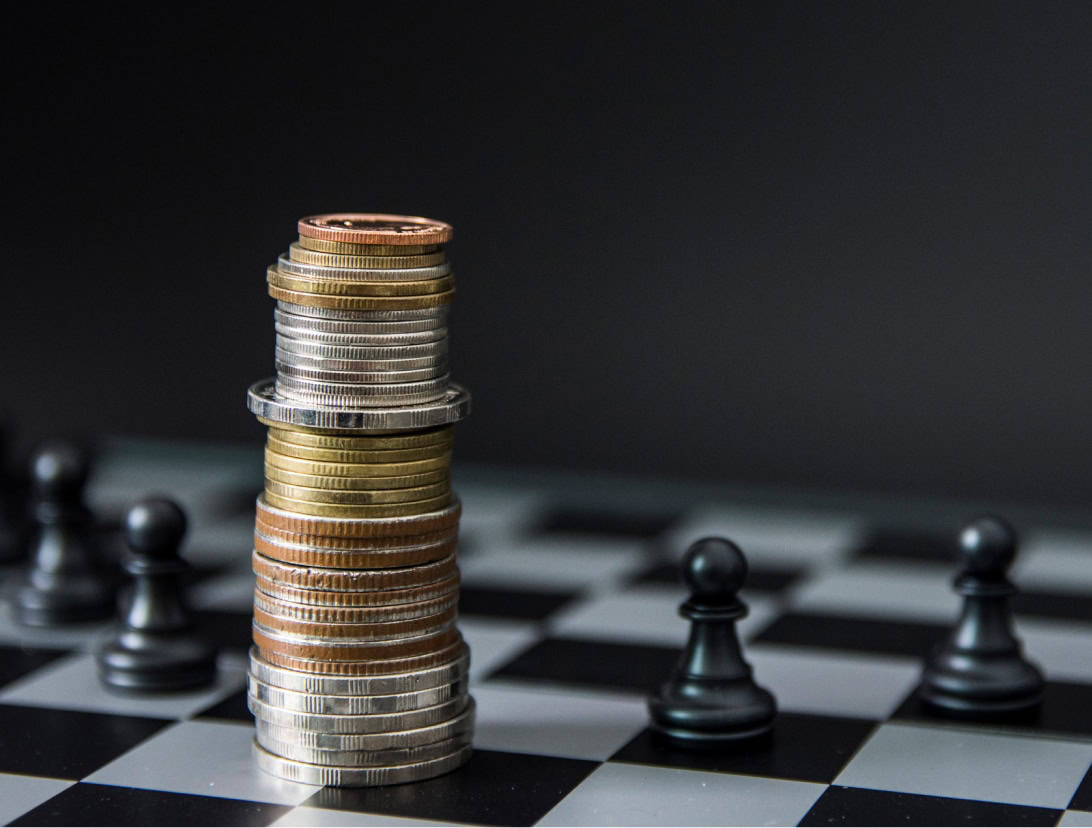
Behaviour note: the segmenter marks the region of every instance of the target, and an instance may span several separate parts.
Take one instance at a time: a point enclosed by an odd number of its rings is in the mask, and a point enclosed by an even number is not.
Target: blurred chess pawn
[[[136,503],[125,515],[124,533],[129,552],[122,567],[133,579],[133,589],[129,603],[116,635],[102,647],[98,655],[99,672],[102,682],[112,689],[140,692],[163,692],[195,688],[212,683],[216,674],[216,649],[198,635],[182,599],[181,576],[189,570],[189,565],[180,558],[179,550],[186,528],[186,516],[175,502],[162,498],[149,498]]]
[[[83,492],[88,476],[88,462],[85,454],[71,445],[54,442],[35,453],[30,466],[32,514],[38,532],[30,547],[31,565],[15,594],[15,615],[21,623],[34,626],[51,626],[110,618],[115,612],[114,580],[102,569],[96,545],[92,514],[83,502]]]

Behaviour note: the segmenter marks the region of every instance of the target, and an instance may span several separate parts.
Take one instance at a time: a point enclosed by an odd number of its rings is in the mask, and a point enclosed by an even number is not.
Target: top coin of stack
[[[265,459],[265,490],[258,502],[252,563],[257,576],[248,698],[256,720],[256,754],[261,767],[282,777],[323,785],[382,785],[425,779],[456,768],[469,757],[475,709],[466,689],[469,654],[455,624],[459,582],[455,556],[460,508],[448,482],[454,426],[469,410],[469,394],[448,379],[447,312],[453,293],[453,277],[441,246],[453,237],[450,225],[422,218],[372,214],[338,214],[301,219],[298,240],[267,272],[268,290],[276,300],[276,379],[256,383],[248,393],[248,407],[269,428]]]

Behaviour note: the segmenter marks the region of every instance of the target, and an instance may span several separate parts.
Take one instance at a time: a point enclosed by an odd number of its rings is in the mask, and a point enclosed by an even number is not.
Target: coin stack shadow
[[[268,428],[264,491],[257,503],[252,563],[256,578],[247,701],[256,721],[255,751],[260,767],[276,775],[311,784],[357,786],[413,782],[454,770],[470,756],[475,706],[467,691],[469,652],[456,627],[459,575],[455,557],[461,507],[448,481],[455,421],[467,412],[470,398],[448,378],[447,312],[453,293],[453,278],[442,245],[452,237],[449,225],[415,217],[347,214],[301,218],[299,240],[267,272],[268,292],[276,299],[276,379],[251,386],[247,405]]]

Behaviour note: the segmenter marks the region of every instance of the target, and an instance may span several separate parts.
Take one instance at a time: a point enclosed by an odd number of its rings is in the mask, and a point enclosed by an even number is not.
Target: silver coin
[[[464,711],[467,705],[468,696],[461,696],[431,707],[397,713],[348,715],[307,713],[285,709],[265,703],[248,692],[248,707],[256,718],[280,727],[293,728],[331,734],[352,734],[381,733],[410,730],[435,725],[453,718]]]
[[[439,742],[417,746],[399,747],[376,751],[323,750],[272,739],[268,734],[256,731],[255,740],[260,746],[275,756],[325,767],[353,767],[382,768],[429,761],[452,753],[471,744],[472,733],[464,733]]]
[[[447,756],[424,762],[378,768],[326,767],[278,757],[265,750],[255,743],[254,748],[258,765],[263,771],[284,779],[314,785],[345,787],[377,786],[415,782],[441,775],[455,770],[470,758],[472,747],[466,746]]]
[[[435,367],[396,371],[348,371],[326,370],[301,367],[277,360],[274,365],[279,376],[290,377],[315,381],[356,384],[389,383],[403,383],[434,379],[440,376],[448,376],[448,366],[444,363]]]
[[[357,360],[322,358],[291,353],[276,347],[274,356],[276,360],[296,367],[326,370],[365,371],[385,371],[414,370],[447,365],[447,354],[419,357],[410,357],[403,359]]]
[[[433,320],[445,318],[450,308],[444,305],[432,308],[424,308],[389,310],[367,310],[328,308],[300,305],[279,299],[276,306],[286,313],[328,321],[341,321],[357,323],[376,323]]]
[[[255,382],[247,391],[247,405],[251,413],[264,419],[293,426],[353,431],[358,429],[399,431],[419,429],[456,423],[465,418],[471,411],[471,397],[467,390],[458,384],[449,382],[445,392],[435,400],[415,405],[385,405],[362,409],[351,406],[319,406],[285,398],[276,393],[276,383],[272,377]]]
[[[445,392],[449,376],[443,375],[434,381],[400,384],[383,384],[335,385],[331,383],[319,383],[281,376],[276,379],[276,393],[285,399],[301,403],[329,408],[363,409],[377,407],[426,405],[440,400]],[[413,391],[408,386],[417,386]]]
[[[353,333],[331,333],[277,322],[275,326],[275,333],[288,338],[303,341],[353,347],[372,346],[394,347],[403,345],[422,344],[448,338],[448,330],[445,326],[415,332],[371,334]]]
[[[331,319],[300,315],[286,311],[281,306],[285,303],[278,303],[274,310],[274,320],[276,324],[307,330],[312,333],[324,333],[336,335],[379,335],[388,334],[395,335],[426,332],[446,328],[448,310],[448,306],[439,306],[444,310],[424,318],[399,321],[358,321],[338,319]]]
[[[425,690],[461,679],[468,675],[470,659],[469,652],[446,664],[410,673],[369,677],[359,677],[308,673],[277,666],[265,661],[256,648],[252,646],[249,655],[250,674],[269,685],[303,693],[352,696],[363,695],[385,695]]]
[[[442,704],[465,695],[467,691],[467,682],[463,679],[428,689],[397,694],[348,696],[342,695],[320,695],[287,690],[268,685],[250,675],[248,679],[248,692],[257,699],[272,706],[304,713],[327,715],[393,714],[413,711]]]
[[[292,261],[287,255],[281,255],[276,263],[277,270],[289,276],[295,276],[314,280],[367,282],[427,281],[449,275],[452,271],[451,263],[447,262],[430,267],[414,268],[376,269],[338,268],[304,264]]]
[[[322,359],[361,360],[391,360],[445,356],[448,352],[448,342],[446,338],[423,343],[386,346],[348,346],[295,339],[278,334],[275,338],[275,347],[286,353]]]

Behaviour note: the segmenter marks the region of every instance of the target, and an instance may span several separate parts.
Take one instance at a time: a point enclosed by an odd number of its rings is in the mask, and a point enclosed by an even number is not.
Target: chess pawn
[[[83,491],[88,475],[87,457],[74,447],[64,444],[53,444],[43,448],[33,458],[30,470],[34,519],[38,526],[38,534],[31,548],[32,563],[23,583],[17,588],[14,601],[16,617],[23,625],[50,626],[110,618],[115,612],[114,582],[102,569],[95,544],[92,515],[83,502]]]
[[[949,637],[928,659],[923,672],[920,695],[927,703],[952,712],[978,714],[1003,714],[1031,708],[1041,701],[1044,685],[1042,673],[1022,655],[1022,645],[1013,632],[1010,599],[1018,590],[1006,577],[1006,571],[1015,557],[1016,539],[1014,531],[1001,519],[985,516],[966,524],[960,535],[960,552],[963,568],[953,583],[955,591],[964,598],[960,617]]]
[[[747,576],[747,563],[740,548],[726,539],[712,537],[698,540],[688,550],[683,563],[683,575],[692,592],[690,599],[680,606],[679,614],[691,621],[691,631],[688,643],[671,677],[648,700],[653,729],[675,741],[690,745],[743,739],[761,735],[771,728],[776,712],[776,701],[770,692],[755,683],[750,665],[743,658],[735,624],[747,614],[747,607],[737,596]]]
[[[137,503],[126,513],[124,530],[129,552],[122,566],[133,579],[131,599],[116,635],[99,650],[98,659],[100,678],[109,688],[139,692],[159,692],[189,689],[209,684],[214,680],[216,671],[216,649],[194,632],[192,620],[181,597],[181,576],[189,570],[189,565],[180,558],[179,549],[186,527],[186,516],[172,500],[151,498]]]

